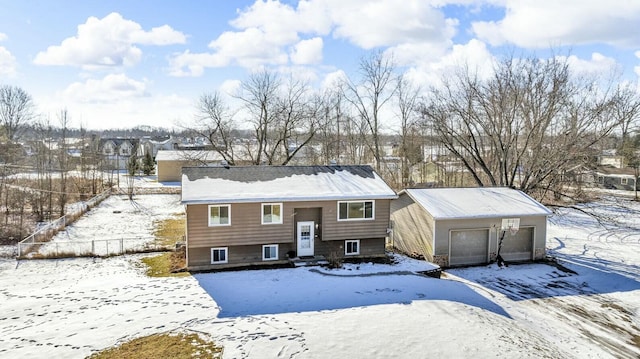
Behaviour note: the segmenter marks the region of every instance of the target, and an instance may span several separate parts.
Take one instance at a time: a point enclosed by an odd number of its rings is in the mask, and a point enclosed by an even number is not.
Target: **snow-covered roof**
[[[182,174],[182,204],[203,203],[224,203],[280,201],[348,200],[379,199],[394,199],[398,196],[370,166],[223,166],[219,167],[184,167]]]
[[[532,198],[521,191],[503,187],[481,187],[479,188],[441,188],[419,189],[408,189],[404,191],[416,202],[424,208],[436,219],[488,218],[493,217],[518,217],[548,215],[553,214],[550,210]]]
[[[214,151],[186,150],[184,151],[178,150],[159,150],[156,155],[156,161],[205,161],[210,162],[217,161],[221,161],[222,159],[218,152]]]

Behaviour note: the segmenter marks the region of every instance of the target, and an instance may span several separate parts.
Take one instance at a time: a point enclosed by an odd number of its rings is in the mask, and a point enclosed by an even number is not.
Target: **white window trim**
[[[338,201],[337,206],[337,221],[368,221],[375,220],[375,200],[358,200],[356,201]],[[364,203],[367,202],[371,202],[372,204],[372,217],[370,218],[349,218],[341,219],[340,216],[340,204],[343,203]]]
[[[229,255],[228,251],[228,247],[217,247],[215,248],[211,248],[211,264],[223,264],[228,263],[228,255]],[[214,261],[214,256],[213,254],[215,250],[220,251],[224,251],[225,253],[225,260],[223,261]]]
[[[283,204],[281,203],[262,203],[261,208],[261,224],[265,225],[278,224],[283,224]],[[278,222],[271,222],[265,223],[264,218],[264,207],[266,206],[280,206],[280,221]]]
[[[628,185],[628,178],[623,177],[622,179],[621,177],[621,185]]]
[[[272,244],[268,245],[263,245],[262,248],[262,260],[265,261],[271,261],[278,260],[279,258],[279,246],[276,244]],[[264,254],[266,253],[264,251],[266,247],[275,247],[275,258],[266,258]]]
[[[345,240],[345,256],[354,255],[359,255],[360,253],[360,240]],[[352,253],[347,252],[348,246],[346,245],[350,242],[354,242],[357,243],[357,251],[355,252],[350,252]]]
[[[216,205],[218,204],[214,205],[208,205],[207,210],[207,218],[208,226],[210,227],[231,226],[231,205],[229,204],[224,204]],[[227,207],[228,211],[228,217],[229,219],[227,224],[219,224],[211,223],[211,208],[214,207]]]

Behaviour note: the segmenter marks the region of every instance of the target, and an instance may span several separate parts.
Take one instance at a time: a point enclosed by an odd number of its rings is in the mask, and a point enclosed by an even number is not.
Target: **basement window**
[[[265,261],[272,260],[277,260],[278,258],[278,245],[263,245],[262,248],[263,257],[261,258]]]
[[[217,264],[228,263],[228,248],[226,247],[221,247],[219,248],[211,248],[211,264]]]
[[[360,253],[360,240],[346,240],[345,243],[345,255],[359,255]]]

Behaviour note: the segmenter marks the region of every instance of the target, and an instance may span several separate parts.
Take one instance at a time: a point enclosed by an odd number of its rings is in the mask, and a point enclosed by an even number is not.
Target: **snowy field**
[[[0,259],[0,358],[83,358],[95,351],[144,335],[175,330],[200,331],[224,346],[224,358],[489,358],[640,358],[640,205],[627,201],[621,204],[631,209],[621,209],[620,203],[604,200],[594,205],[595,210],[618,220],[604,227],[576,210],[565,210],[550,219],[547,243],[548,252],[559,259],[563,267],[540,264],[514,265],[504,268],[493,266],[448,270],[440,280],[416,274],[431,265],[399,256],[396,265],[371,264],[349,265],[340,270],[305,268],[210,273],[181,278],[147,278],[140,262],[141,254],[104,259],[26,260]],[[119,226],[106,223],[93,226],[90,219],[85,225],[79,220],[69,232],[79,236],[85,231],[96,237],[113,237]],[[147,234],[154,216],[136,218],[141,236]],[[122,222],[122,216],[112,216],[114,222]]]

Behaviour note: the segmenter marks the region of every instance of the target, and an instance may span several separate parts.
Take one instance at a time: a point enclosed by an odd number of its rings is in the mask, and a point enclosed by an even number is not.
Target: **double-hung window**
[[[263,203],[262,206],[262,224],[283,224],[282,211],[282,203]]]
[[[208,226],[226,226],[231,225],[231,216],[230,205],[208,205]]]
[[[338,202],[338,220],[369,220],[374,219],[374,201],[348,201],[344,202]]]
[[[277,260],[278,258],[278,246],[279,245],[276,244],[272,245],[263,245],[262,248],[263,255],[262,259],[266,261],[271,260]]]
[[[211,264],[217,264],[228,263],[228,248],[226,247],[220,247],[218,248],[211,248]]]

